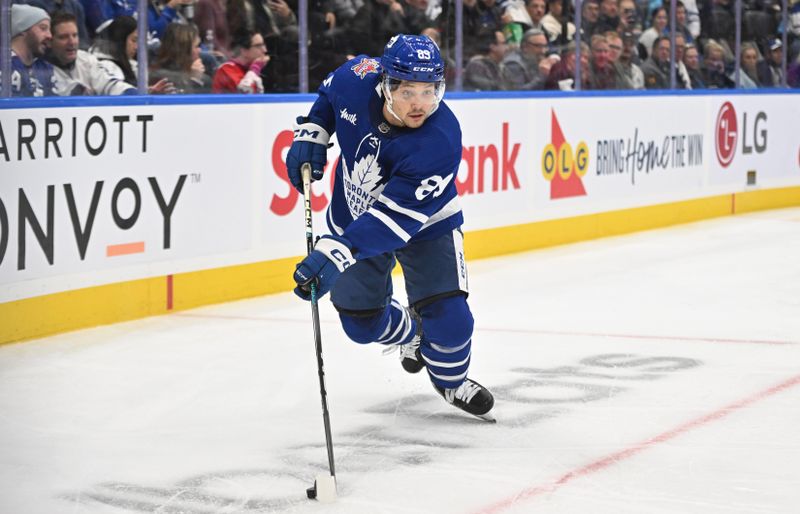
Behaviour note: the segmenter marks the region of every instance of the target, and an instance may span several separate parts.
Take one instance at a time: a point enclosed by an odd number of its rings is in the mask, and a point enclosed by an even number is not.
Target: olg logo
[[[552,181],[556,173],[565,181],[571,177],[572,173],[576,173],[580,177],[584,177],[588,169],[589,157],[588,145],[583,141],[580,141],[574,150],[569,142],[564,141],[557,149],[552,143],[545,146],[542,155],[542,171],[543,175],[548,182]]]
[[[554,199],[587,195],[582,180],[588,170],[589,162],[589,152],[587,144],[583,141],[579,141],[575,147],[565,138],[559,122],[554,111],[551,111],[551,142],[544,147],[541,158],[541,170],[544,177],[550,184],[550,198]]]

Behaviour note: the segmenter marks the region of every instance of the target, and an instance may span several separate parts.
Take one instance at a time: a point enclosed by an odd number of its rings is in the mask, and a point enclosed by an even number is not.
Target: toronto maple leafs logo
[[[374,59],[368,58],[362,58],[360,62],[352,66],[351,70],[362,79],[364,79],[366,75],[372,73],[376,74],[379,73],[379,68],[380,66],[378,61]]]
[[[346,201],[353,220],[368,210],[380,195],[386,184],[380,183],[383,178],[378,160],[381,143],[379,138],[370,133],[361,140],[356,150],[351,170],[348,165],[346,157],[342,156],[343,172],[343,182]]]

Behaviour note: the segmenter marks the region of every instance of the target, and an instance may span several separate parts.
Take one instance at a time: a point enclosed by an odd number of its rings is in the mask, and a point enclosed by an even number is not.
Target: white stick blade
[[[316,476],[315,480],[316,494],[316,499],[321,503],[331,503],[336,501],[337,497],[335,476],[321,474]]]

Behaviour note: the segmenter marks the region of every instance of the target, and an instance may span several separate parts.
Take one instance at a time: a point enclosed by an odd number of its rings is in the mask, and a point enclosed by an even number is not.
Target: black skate
[[[493,408],[494,402],[492,394],[484,387],[480,384],[467,378],[462,385],[457,388],[441,388],[435,385],[433,386],[447,402],[464,411],[486,421],[493,422],[497,420],[488,412]]]
[[[421,354],[420,347],[421,340],[419,336],[415,336],[409,343],[400,346],[400,358],[402,367],[409,373],[417,373],[425,367]]]
[[[400,356],[401,364],[405,371],[409,373],[417,373],[425,367],[421,354],[420,348],[422,335],[422,321],[416,310],[409,306],[408,310],[409,314],[416,322],[416,331],[414,337],[409,343],[400,346]]]

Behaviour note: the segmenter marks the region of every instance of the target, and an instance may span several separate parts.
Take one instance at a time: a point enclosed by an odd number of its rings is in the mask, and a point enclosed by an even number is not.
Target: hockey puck
[[[316,497],[316,483],[315,486],[309,487],[306,491],[308,499],[315,499]]]

